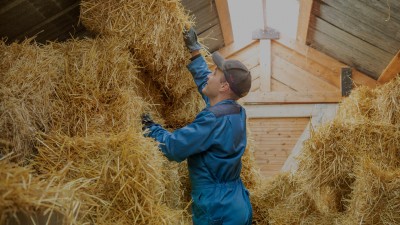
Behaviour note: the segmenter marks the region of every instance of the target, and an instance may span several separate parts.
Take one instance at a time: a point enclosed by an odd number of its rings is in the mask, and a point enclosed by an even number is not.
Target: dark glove
[[[143,131],[152,126],[156,124],[154,122],[153,120],[150,115],[151,114],[145,113],[143,115],[142,113],[141,119],[142,125],[142,129]]]
[[[188,30],[185,29],[183,35],[184,33],[184,39],[186,46],[189,50],[191,52],[198,50],[199,50],[202,48],[199,42],[198,41],[196,32],[192,27]]]

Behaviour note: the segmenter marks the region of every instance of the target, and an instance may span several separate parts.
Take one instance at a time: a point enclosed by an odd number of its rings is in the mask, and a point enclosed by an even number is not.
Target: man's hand
[[[155,125],[155,124],[149,113],[144,113],[144,115],[143,113],[141,117],[142,127],[142,131],[143,131],[152,126]]]
[[[185,29],[183,35],[184,33],[184,39],[186,46],[189,50],[192,54],[192,52],[200,50],[202,48],[199,42],[198,41],[196,32],[192,27],[188,30]]]

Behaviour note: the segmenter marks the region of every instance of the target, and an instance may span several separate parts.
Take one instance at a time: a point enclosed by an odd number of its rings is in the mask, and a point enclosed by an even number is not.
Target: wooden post
[[[378,80],[378,82],[383,83],[385,83],[389,81],[393,78],[399,73],[400,73],[400,49],[395,56],[388,65],[379,77]]]
[[[259,45],[260,51],[260,66],[261,70],[260,81],[260,91],[263,92],[270,92],[271,90],[271,42],[270,38],[265,40],[260,40],[260,47]]]
[[[228,4],[227,0],[215,0],[215,2],[219,18],[219,20],[221,27],[222,33],[224,40],[225,46],[226,46],[234,42],[233,34],[230,16]]]
[[[298,21],[297,36],[297,40],[299,43],[306,44],[307,37],[309,24],[310,19],[312,10],[313,0],[300,0],[299,15]]]

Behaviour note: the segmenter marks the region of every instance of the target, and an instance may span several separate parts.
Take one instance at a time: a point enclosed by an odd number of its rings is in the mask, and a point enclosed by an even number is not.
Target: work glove
[[[141,117],[142,127],[142,131],[143,131],[152,126],[155,125],[155,124],[149,113],[144,113],[144,115],[143,113]]]
[[[202,48],[198,40],[196,32],[192,26],[189,30],[186,30],[185,28],[183,35],[184,35],[184,39],[186,46],[189,50],[191,52],[198,50],[199,50]]]

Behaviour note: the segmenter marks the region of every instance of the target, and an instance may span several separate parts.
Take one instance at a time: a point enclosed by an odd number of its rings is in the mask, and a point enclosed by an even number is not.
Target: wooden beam
[[[227,0],[215,0],[215,2],[218,14],[224,40],[225,46],[229,45],[230,44],[234,41],[232,28],[228,4]]]
[[[258,41],[256,40],[252,40],[246,43],[236,43],[234,42],[228,45],[227,45],[219,50],[218,51],[220,54],[226,58],[228,58],[230,57],[239,51],[244,49],[253,44]]]
[[[312,9],[313,1],[314,0],[300,0],[299,15],[298,19],[297,36],[297,40],[299,43],[306,44],[307,37],[309,24]]]
[[[379,83],[384,83],[388,82],[392,79],[399,73],[400,73],[400,49],[384,70],[379,77],[378,80]]]
[[[349,67],[343,67],[341,71],[341,88],[342,96],[349,96],[351,92],[353,85],[351,78],[352,74],[352,69]]]
[[[243,98],[243,102],[246,104],[276,104],[280,103],[284,104],[303,103],[339,103],[342,99],[340,90],[335,92],[310,92],[306,93],[294,92],[268,92],[270,93],[253,92],[249,93],[246,97]]]
[[[270,38],[265,40],[260,40],[260,46],[259,44],[260,52],[260,59],[259,57],[260,63],[260,67],[261,71],[260,78],[260,91],[263,92],[270,92],[271,90],[271,42]]]
[[[321,112],[318,104],[281,104],[275,105],[244,105],[246,112],[247,117],[252,119],[257,118],[294,118],[294,117],[298,118],[300,117],[305,118],[305,117],[309,118],[317,115]],[[326,105],[332,105],[337,106],[337,102],[333,104],[323,104]]]

